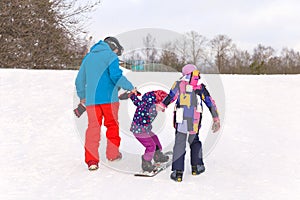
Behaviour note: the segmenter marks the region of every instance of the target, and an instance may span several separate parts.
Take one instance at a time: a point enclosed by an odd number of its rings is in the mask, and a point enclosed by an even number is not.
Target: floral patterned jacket
[[[130,98],[135,106],[137,107],[134,115],[130,130],[132,132],[135,134],[144,133],[148,133],[151,131],[152,127],[152,123],[155,118],[156,118],[157,114],[155,103],[156,103],[156,99],[155,95],[153,91],[145,93],[142,97],[142,101],[135,95],[134,94],[130,96]]]

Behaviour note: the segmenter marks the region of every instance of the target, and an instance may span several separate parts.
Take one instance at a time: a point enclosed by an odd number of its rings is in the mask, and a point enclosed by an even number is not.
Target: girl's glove
[[[79,106],[75,109],[74,108],[74,113],[78,118],[86,111],[86,107],[81,103],[77,105]]]
[[[212,126],[213,133],[217,132],[220,128],[220,120],[217,118],[215,118]]]

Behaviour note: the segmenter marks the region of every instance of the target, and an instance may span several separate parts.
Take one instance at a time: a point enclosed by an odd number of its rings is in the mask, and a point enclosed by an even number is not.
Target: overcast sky
[[[89,25],[87,29],[96,42],[97,41],[109,35],[115,36],[125,32],[143,28],[159,28],[166,29],[180,33],[184,33],[193,30],[210,39],[219,34],[224,34],[230,37],[237,46],[242,49],[252,50],[259,44],[267,46],[272,46],[275,50],[280,51],[282,47],[288,47],[300,51],[300,0],[220,0],[186,0],[182,1],[176,0],[102,0],[102,2],[95,12],[91,13],[91,18],[88,22]]]

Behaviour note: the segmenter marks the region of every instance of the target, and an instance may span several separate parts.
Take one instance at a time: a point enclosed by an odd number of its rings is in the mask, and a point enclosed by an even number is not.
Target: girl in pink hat
[[[202,154],[202,144],[198,136],[201,123],[203,107],[203,102],[208,108],[213,118],[214,123],[212,128],[214,133],[220,129],[220,120],[215,102],[210,95],[204,84],[200,83],[200,74],[195,65],[189,64],[182,67],[182,78],[174,83],[167,97],[159,105],[164,109],[172,102],[176,100],[174,122],[174,126],[176,130],[175,138],[175,142],[173,150],[172,171],[170,178],[178,182],[182,182],[184,167],[184,162],[186,150],[186,139],[189,142],[191,155],[191,171],[193,175],[199,175],[205,171]]]

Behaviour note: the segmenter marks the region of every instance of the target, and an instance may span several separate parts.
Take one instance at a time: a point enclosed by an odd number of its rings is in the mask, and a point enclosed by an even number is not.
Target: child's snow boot
[[[150,161],[146,161],[143,157],[142,155],[142,170],[145,171],[152,172],[155,168],[155,167],[152,163],[150,159]]]
[[[192,166],[192,175],[198,175],[204,172],[205,170],[205,166],[203,165],[195,165],[197,166]]]
[[[175,170],[171,173],[170,177],[171,179],[177,182],[181,182],[183,177],[183,171],[179,170]]]
[[[169,156],[168,156],[164,154],[159,150],[156,150],[154,156],[154,160],[156,163],[161,162],[161,163],[166,162],[169,160]]]

